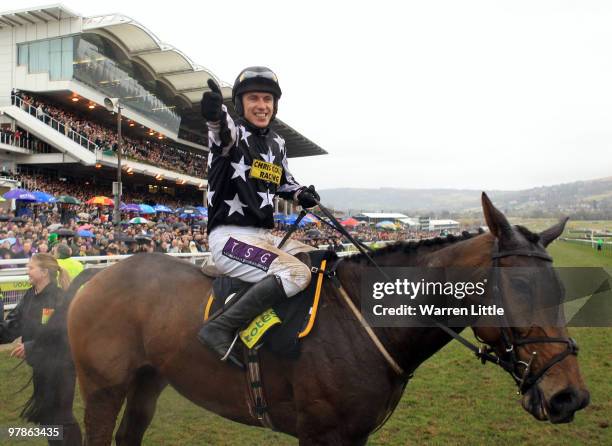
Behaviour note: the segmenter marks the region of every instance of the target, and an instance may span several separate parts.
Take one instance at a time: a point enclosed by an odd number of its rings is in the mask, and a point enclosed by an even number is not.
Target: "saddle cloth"
[[[280,323],[269,328],[252,348],[260,344],[265,348],[278,355],[291,358],[299,357],[300,347],[299,340],[309,334],[315,322],[324,273],[337,257],[334,252],[321,250],[298,254],[299,258],[311,268],[312,276],[309,286],[305,290],[290,298],[284,300],[272,308],[273,313],[268,310],[255,320],[245,331],[252,330],[256,331],[261,321],[268,321],[276,316],[280,319]],[[204,306],[204,321],[222,309],[228,296],[234,293],[239,293],[252,285],[252,284],[227,276],[220,276],[214,279],[212,292]],[[242,340],[246,343],[244,335]]]

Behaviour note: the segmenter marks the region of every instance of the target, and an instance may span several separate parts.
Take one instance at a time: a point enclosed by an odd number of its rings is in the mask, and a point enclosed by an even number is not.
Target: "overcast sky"
[[[126,14],[148,28],[163,41],[174,46],[227,82],[232,82],[242,67],[265,64],[277,73],[284,93],[279,106],[279,117],[329,152],[326,156],[292,159],[289,165],[299,182],[323,188],[337,187],[469,188],[482,190],[517,189],[612,176],[612,2],[602,1],[366,1],[269,1],[165,2],[64,0],[63,5],[85,16],[115,13]],[[47,2],[4,0],[0,9],[9,10],[42,5]]]

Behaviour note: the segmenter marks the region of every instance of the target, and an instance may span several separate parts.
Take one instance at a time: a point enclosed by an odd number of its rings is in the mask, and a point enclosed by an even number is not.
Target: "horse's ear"
[[[510,224],[502,212],[499,211],[492,203],[484,191],[482,194],[482,203],[483,211],[486,223],[490,231],[497,239],[508,238],[512,234],[512,229]]]
[[[541,243],[546,247],[563,233],[566,224],[570,217],[563,217],[558,223],[551,227],[543,231],[539,234]]]

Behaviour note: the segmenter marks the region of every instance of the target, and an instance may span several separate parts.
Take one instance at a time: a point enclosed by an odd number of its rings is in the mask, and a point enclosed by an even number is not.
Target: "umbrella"
[[[154,206],[154,210],[157,212],[162,212],[171,213],[175,212],[169,207],[161,204],[158,204]]]
[[[139,207],[139,212],[145,214],[155,214],[156,212],[156,210],[151,206],[144,204],[140,204]]]
[[[146,219],[142,217],[136,217],[129,220],[128,224],[144,224],[149,223],[149,220]]]
[[[0,216],[0,221],[9,221],[11,217],[8,215],[3,214],[1,215]]]
[[[92,237],[94,236],[92,232],[88,230],[79,230],[76,234],[82,237]]]
[[[134,241],[133,240],[131,237],[124,233],[120,232],[116,233],[114,233],[114,238],[116,241],[123,242],[130,240]]]
[[[138,235],[134,237],[134,238],[137,243],[142,244],[150,243],[152,241],[151,237],[150,237],[146,235]]]
[[[4,242],[8,241],[10,245],[12,245],[16,243],[16,238],[12,237],[8,237],[10,238],[7,238],[0,240],[0,244],[4,243]]]
[[[182,214],[194,214],[200,212],[195,207],[191,206],[185,206],[185,207],[177,209],[176,212]]]
[[[303,217],[302,222],[307,223],[318,223],[318,220],[311,214],[307,214]]]
[[[360,222],[357,220],[351,217],[349,217],[341,222],[342,227],[343,226],[354,227],[358,225],[359,225]]]
[[[286,215],[284,221],[285,223],[292,224],[297,220],[298,215],[294,213],[292,214]]]
[[[167,230],[171,228],[165,223],[160,223],[156,225],[157,228]]]
[[[13,194],[11,194],[11,197],[6,196],[15,190],[11,191],[10,191],[5,194],[4,193],[4,198],[11,198],[15,200],[34,202],[38,201],[37,200],[36,196],[31,192],[26,191]]]
[[[42,203],[53,203],[57,200],[56,199],[53,195],[40,191],[34,191],[32,194],[36,199],[37,202]]]
[[[323,236],[321,232],[315,229],[310,229],[312,230],[308,230],[306,233],[307,236],[313,238],[322,238]]]
[[[140,212],[140,208],[138,204],[121,204],[120,209],[121,211],[126,212]]]
[[[208,216],[208,209],[205,207],[201,206],[197,206],[196,208],[199,212],[200,214],[204,216]]]
[[[57,224],[52,224],[47,227],[48,230],[52,232],[64,226],[60,223],[55,223]]]
[[[172,228],[176,229],[185,227],[186,229],[187,225],[185,223],[181,222],[177,222],[172,225]]]
[[[77,205],[82,204],[80,200],[74,197],[66,195],[62,195],[58,197],[57,196],[56,202],[60,203],[71,204]]]
[[[397,227],[395,223],[391,221],[383,221],[376,224],[375,227],[381,229],[388,229],[393,230],[397,229]]]
[[[27,219],[21,216],[17,217],[11,217],[9,221],[13,222],[22,223],[27,221]]]
[[[114,204],[113,200],[107,197],[103,196],[95,196],[90,199],[86,201],[86,204],[95,205],[109,206],[113,206]]]
[[[293,214],[287,215],[285,218],[284,222],[288,224],[294,224],[298,217],[298,215],[294,213]],[[310,217],[307,215],[300,221],[299,226],[301,227],[309,223],[314,222],[315,222],[314,218]]]
[[[25,189],[16,188],[9,191],[2,195],[6,199],[20,199],[19,196],[26,194],[32,194],[31,192]]]
[[[280,213],[274,213],[273,217],[274,221],[284,222],[285,220],[285,214],[278,212]]]
[[[54,231],[58,236],[63,237],[71,237],[75,236],[75,232],[69,229],[63,228],[57,229],[59,230]]]

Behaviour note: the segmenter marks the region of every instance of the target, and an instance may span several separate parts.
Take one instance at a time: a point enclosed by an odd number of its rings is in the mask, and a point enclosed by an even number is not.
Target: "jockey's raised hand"
[[[216,82],[212,79],[208,79],[207,84],[210,90],[204,93],[201,102],[201,111],[202,115],[210,125],[218,125],[220,141],[223,147],[230,145],[233,141],[232,133],[228,126],[227,119],[227,115],[223,107],[223,97],[220,89]]]
[[[219,87],[213,79],[208,79],[207,83],[210,90],[204,93],[201,102],[201,114],[207,121],[214,122],[220,121],[224,115],[222,107],[223,103],[223,99],[221,91]]]

